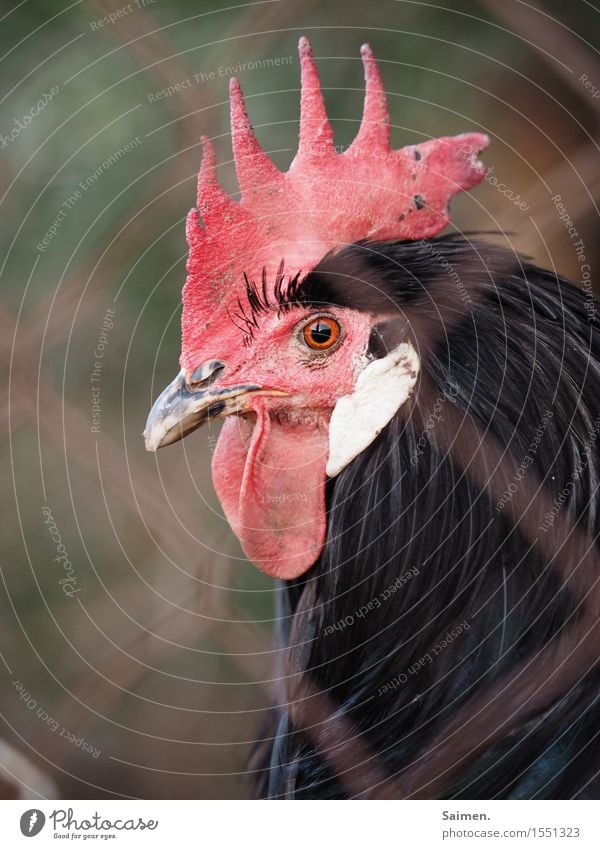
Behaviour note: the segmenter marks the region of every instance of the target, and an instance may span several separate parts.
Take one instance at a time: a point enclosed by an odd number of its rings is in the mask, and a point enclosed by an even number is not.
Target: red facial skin
[[[250,347],[243,346],[241,333],[232,320],[246,301],[248,279],[256,287],[296,278],[304,278],[329,251],[362,239],[420,239],[437,235],[448,223],[450,198],[482,180],[486,171],[476,156],[490,141],[480,132],[429,140],[394,151],[390,146],[390,123],[384,87],[370,46],[361,47],[366,82],[363,115],[354,143],[338,154],[320,89],[316,63],[306,37],[299,42],[301,81],[299,149],[287,173],[280,172],[259,144],[251,124],[238,81],[230,80],[232,148],[241,197],[235,201],[220,185],[215,147],[203,136],[203,157],[198,179],[197,207],[187,216],[188,276],[183,292],[181,368],[189,378],[197,367],[214,358],[227,364],[215,385],[229,387],[251,384],[289,393],[288,397],[249,396],[244,417],[230,418],[225,424],[213,461],[213,477],[225,513],[249,558],[268,574],[290,579],[304,573],[319,556],[325,537],[325,487],[329,421],[337,399],[352,392],[367,346],[373,316],[331,309],[342,325],[343,337],[334,351],[317,354],[302,346],[293,329],[307,314],[298,308],[281,315],[262,313]]]
[[[248,412],[228,418],[221,433],[212,463],[213,481],[227,518],[250,560],[269,575],[285,579],[297,578],[317,560],[324,543],[326,527],[325,506],[326,465],[328,453],[328,425],[332,410],[341,396],[352,392],[358,373],[365,364],[364,359],[374,316],[335,308],[322,312],[295,308],[278,318],[275,310],[260,319],[254,342],[245,347],[239,329],[235,347],[227,332],[228,347],[223,348],[215,338],[210,356],[224,360],[226,368],[215,387],[231,387],[249,383],[288,393],[285,397],[251,396],[247,405]],[[325,352],[312,351],[302,340],[301,330],[307,318],[323,314],[336,318],[341,328],[341,336],[335,347]]]

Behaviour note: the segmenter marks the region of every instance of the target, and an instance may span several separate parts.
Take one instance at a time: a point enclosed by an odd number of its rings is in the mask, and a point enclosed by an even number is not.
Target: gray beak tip
[[[158,447],[154,440],[152,439],[150,435],[145,429],[142,434],[145,443],[145,447],[146,451],[151,452],[156,452]]]
[[[231,387],[219,388],[209,381],[205,388],[197,387],[192,390],[187,386],[183,370],[163,391],[155,402],[149,414],[143,434],[146,450],[152,452],[178,441],[210,420],[235,413],[243,408],[247,396],[261,391],[261,387],[253,384],[242,384]],[[221,371],[223,365],[221,361],[209,361],[211,367],[218,365]],[[268,394],[286,394],[274,392]]]

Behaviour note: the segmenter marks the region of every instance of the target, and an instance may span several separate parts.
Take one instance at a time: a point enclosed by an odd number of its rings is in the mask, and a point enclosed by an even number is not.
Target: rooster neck
[[[577,601],[541,548],[531,544],[486,491],[457,467],[437,444],[434,428],[424,434],[417,420],[395,417],[379,438],[327,486],[328,527],[325,548],[313,568],[301,578],[281,585],[279,611],[285,692],[271,718],[268,781],[259,791],[264,795],[303,798],[344,798],[352,794],[310,730],[311,716],[304,714],[303,680],[326,699],[332,715],[349,722],[384,773],[393,777],[424,750],[467,701],[547,647],[562,630],[574,626]],[[600,335],[587,320],[582,297],[568,284],[529,266],[526,285],[515,276],[496,282],[500,295],[476,305],[476,314],[455,328],[443,346],[432,347],[423,369],[442,401],[472,416],[521,461],[542,425],[543,434],[526,467],[546,483],[551,498],[557,498],[570,481],[567,509],[594,538],[600,531],[599,493],[600,463],[597,452],[582,452],[589,430],[600,417]],[[597,743],[599,672],[591,670],[575,684],[532,715],[524,712],[512,733],[469,762],[443,795],[458,798],[562,798],[584,793],[600,763]],[[553,316],[560,315],[564,338],[558,338]],[[472,369],[473,360],[485,363],[485,369]],[[499,310],[507,326],[498,327]]]

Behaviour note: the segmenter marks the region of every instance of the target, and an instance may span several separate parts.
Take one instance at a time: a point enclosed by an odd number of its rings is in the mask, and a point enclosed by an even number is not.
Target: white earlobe
[[[383,358],[374,360],[359,374],[353,394],[340,397],[334,408],[329,425],[329,454],[326,469],[328,477],[335,477],[357,456],[371,444],[411,394],[417,380],[420,364],[418,354],[410,343],[402,343]]]

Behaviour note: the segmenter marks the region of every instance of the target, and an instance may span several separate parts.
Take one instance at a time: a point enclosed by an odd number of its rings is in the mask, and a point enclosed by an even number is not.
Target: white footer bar
[[[600,801],[503,801],[481,802],[397,801],[304,802],[194,801],[28,801],[0,802],[0,845],[4,848],[58,846],[67,844],[110,845],[121,847],[174,847],[258,849],[351,849],[464,847],[515,847],[600,848]]]

